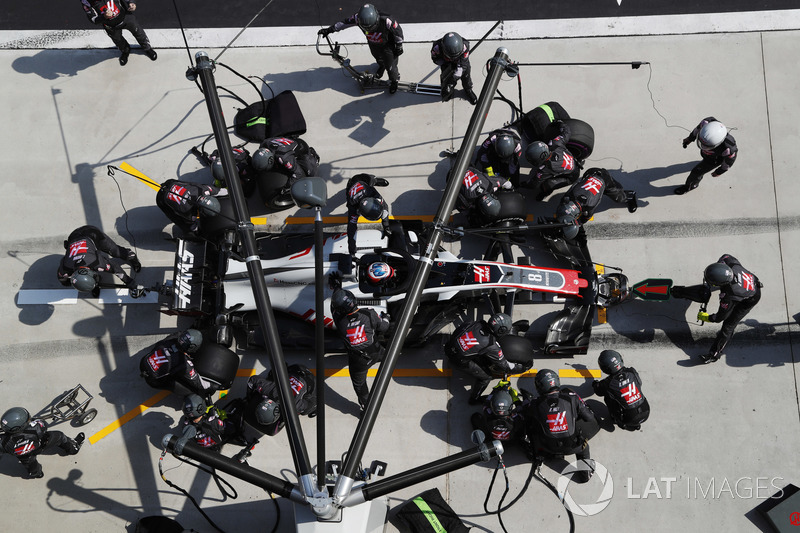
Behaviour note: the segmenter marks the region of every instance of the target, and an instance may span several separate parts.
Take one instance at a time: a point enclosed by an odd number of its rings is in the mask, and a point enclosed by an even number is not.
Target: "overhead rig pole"
[[[478,140],[502,73],[510,66],[507,49],[500,47],[489,62],[489,70],[479,98],[470,120],[469,126],[455,161],[453,169],[435,218],[433,230],[423,256],[419,260],[412,284],[406,295],[406,301],[395,332],[384,360],[380,365],[370,395],[365,412],[360,420],[350,445],[346,461],[334,487],[333,498],[337,505],[345,503],[353,487],[356,471],[361,461],[370,435],[399,357],[401,348],[407,336],[413,316],[416,312],[420,302],[421,295],[427,281],[445,232],[445,227],[456,202],[461,182],[459,178],[466,171],[472,151]]]
[[[303,493],[306,498],[313,498],[318,494],[290,384],[277,326],[268,293],[255,239],[253,224],[251,223],[246,201],[231,154],[232,150],[224,120],[213,73],[214,65],[207,54],[201,51],[196,54],[196,66],[187,70],[187,77],[191,80],[199,78],[203,89],[215,139],[222,163],[230,197],[232,201],[238,230],[245,251],[244,255],[257,309],[259,321],[266,340],[267,349],[280,393],[282,414],[285,418],[288,437],[295,466]]]

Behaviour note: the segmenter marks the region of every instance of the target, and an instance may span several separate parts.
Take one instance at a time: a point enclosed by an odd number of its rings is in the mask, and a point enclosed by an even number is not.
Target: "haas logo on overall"
[[[158,371],[160,367],[164,364],[168,362],[168,359],[162,350],[158,349],[152,354],[148,357],[147,361],[149,365],[153,371]]]
[[[568,431],[568,425],[566,422],[566,411],[550,414],[547,415],[547,422],[550,433],[559,433]]]
[[[173,185],[170,190],[167,196],[167,199],[178,204],[184,203],[188,195],[188,191],[185,187],[178,185]]]
[[[85,255],[88,251],[88,245],[86,240],[82,240],[77,242],[71,243],[69,249],[69,257],[74,258]]]
[[[753,275],[748,273],[742,273],[742,285],[745,290],[750,291],[755,290],[755,280]]]
[[[631,405],[639,401],[642,397],[641,393],[635,383],[631,383],[621,389],[621,396],[625,399],[627,404]]]
[[[468,352],[473,347],[478,345],[479,343],[472,332],[468,332],[459,337],[457,341],[460,349],[464,352]]]
[[[465,187],[469,189],[479,180],[479,176],[472,171],[468,170],[464,176],[463,183]]]
[[[368,341],[365,331],[365,325],[360,325],[354,328],[348,328],[347,331],[346,336],[351,346],[356,346],[364,343]]]
[[[289,379],[290,385],[295,396],[299,394],[304,387],[304,383],[299,380],[294,376],[290,376]]]

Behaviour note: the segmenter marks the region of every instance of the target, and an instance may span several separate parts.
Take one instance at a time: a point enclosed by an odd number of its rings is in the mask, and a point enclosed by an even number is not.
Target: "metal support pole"
[[[179,454],[198,461],[219,471],[224,472],[280,496],[285,497],[297,502],[306,502],[301,491],[293,484],[281,478],[266,473],[230,458],[197,445],[192,440],[180,446]],[[171,434],[166,434],[163,439],[162,445],[171,452],[176,453],[176,445],[180,438]]]
[[[187,77],[195,76],[200,78],[211,121],[213,131],[223,167],[245,253],[245,259],[255,299],[260,325],[264,332],[268,352],[279,390],[282,407],[282,413],[286,421],[286,427],[292,454],[305,497],[312,497],[316,491],[313,481],[313,474],[288,377],[288,373],[280,341],[280,337],[270,301],[258,252],[253,229],[239,178],[231,156],[232,150],[224,121],[220,102],[213,74],[214,66],[206,53],[201,51],[196,54],[196,67],[187,73]]]
[[[360,420],[350,446],[342,472],[336,482],[333,495],[335,502],[340,503],[345,500],[353,486],[356,471],[361,460],[400,354],[400,350],[407,336],[413,315],[417,312],[421,295],[428,278],[442,240],[445,226],[455,205],[463,175],[467,168],[472,151],[477,142],[501,76],[509,64],[507,49],[500,47],[490,61],[489,71],[454,165],[452,173],[434,221],[434,227],[425,251],[418,264],[412,284],[406,295],[406,303],[400,316],[395,334],[392,338],[385,360],[380,364],[365,412]]]
[[[314,228],[315,232],[315,329],[316,375],[317,421],[316,429],[317,433],[317,483],[320,491],[325,491],[325,464],[326,460],[325,441],[325,396],[324,392],[325,382],[324,310],[324,291],[323,252],[324,242],[322,213],[320,207],[316,207]]]

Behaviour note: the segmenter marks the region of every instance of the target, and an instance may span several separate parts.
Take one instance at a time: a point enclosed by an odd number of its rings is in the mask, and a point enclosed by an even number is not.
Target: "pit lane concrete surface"
[[[589,385],[601,349],[617,349],[641,373],[653,414],[640,432],[602,430],[591,442],[592,456],[608,470],[608,478],[567,488],[576,505],[592,516],[576,516],[577,531],[611,531],[623,526],[654,531],[770,531],[753,509],[788,483],[800,484],[796,447],[800,434],[797,381],[800,215],[796,197],[800,78],[793,59],[800,42],[797,11],[785,11],[780,32],[767,27],[739,27],[736,32],[542,39],[521,32],[484,42],[473,57],[473,77],[479,87],[485,76],[484,62],[502,45],[516,62],[650,62],[637,70],[626,66],[561,66],[521,67],[523,109],[553,100],[595,128],[596,146],[586,165],[607,167],[624,186],[638,191],[641,206],[634,215],[606,200],[587,229],[594,260],[623,269],[633,283],[648,278],[671,278],[678,284],[700,283],[704,267],[726,252],[735,256],[764,282],[762,301],[740,325],[721,362],[698,365],[719,327],[695,322],[698,305],[679,300],[648,302],[633,299],[609,311],[606,323],[596,323],[588,355],[553,359],[537,352],[534,369],[556,368],[599,414],[608,413]],[[174,249],[164,236],[171,231],[149,187],[120,172],[109,178],[106,167],[127,162],[159,182],[173,177],[210,183],[212,174],[187,152],[212,132],[202,94],[184,76],[189,60],[177,32],[150,35],[160,56],[155,63],[135,51],[122,69],[102,32],[86,32],[56,46],[19,47],[21,36],[4,34],[1,56],[4,127],[0,130],[4,183],[2,271],[0,409],[20,404],[35,412],[80,382],[92,394],[98,417],[83,429],[88,440],[77,457],[41,456],[45,478],[26,481],[23,468],[10,456],[0,456],[3,496],[2,531],[131,531],[140,516],[164,514],[197,531],[212,530],[188,500],[159,479],[158,464],[162,436],[177,425],[181,400],[173,395],[160,399],[137,375],[144,349],[188,323],[162,314],[154,300],[105,304],[84,296],[62,303],[21,304],[24,295],[52,303],[54,295],[29,292],[51,288],[65,294],[54,276],[67,234],[79,225],[95,224],[122,244],[136,246],[144,268],[138,277],[145,286],[171,278]],[[439,152],[459,147],[473,108],[462,98],[444,104],[429,96],[360,91],[335,62],[314,52],[315,28],[308,28],[301,44],[228,48],[220,61],[281,91],[294,90],[309,127],[305,138],[319,153],[330,196],[325,216],[344,215],[344,181],[357,172],[370,172],[390,180],[384,192],[394,216],[434,215],[450,162]],[[398,365],[412,376],[394,378],[363,460],[387,462],[387,476],[470,448],[469,381],[456,372],[450,377],[440,335],[422,349],[404,351]],[[167,455],[163,463],[167,478],[189,491],[224,531],[271,531],[277,517],[266,493],[229,476],[239,498],[223,497],[211,477]],[[474,465],[389,496],[391,507],[435,486],[473,531],[501,531],[498,517],[484,513],[484,499],[497,462]],[[737,164],[721,178],[706,177],[697,191],[681,197],[672,194],[699,157],[695,146],[682,150],[681,139],[708,114],[731,126],[740,150]],[[564,507],[543,485],[533,481],[519,500],[501,515],[507,531],[569,530]],[[328,378],[328,459],[339,459],[349,444],[359,413],[348,377]],[[260,442],[249,462],[253,467],[296,481],[285,432]],[[400,63],[402,80],[438,83],[425,37],[409,39]],[[530,336],[538,348],[559,304],[518,306],[514,318],[531,320]],[[531,467],[519,449],[511,446],[505,455],[511,503],[524,487]],[[216,81],[252,102],[256,95],[248,83],[217,67]],[[269,363],[265,352],[240,347],[241,368],[261,372]],[[216,58],[227,38],[205,41],[203,31],[194,31],[189,45]],[[268,227],[281,230],[291,216],[312,216],[310,211],[291,210],[273,214],[260,210]],[[485,133],[511,119],[510,108],[498,100],[486,118]],[[349,44],[346,49],[356,68],[375,68],[365,45]],[[528,242],[534,265],[558,266],[534,235]],[[462,257],[478,257],[485,243],[469,240],[447,244]],[[492,23],[452,24],[448,26],[477,41]],[[540,204],[530,199],[531,216],[552,215],[560,193]],[[293,531],[292,505],[282,500],[279,531]],[[311,458],[315,457],[314,420],[302,420]],[[516,102],[518,81],[504,76],[499,90]],[[541,471],[555,485],[565,462],[545,464]],[[313,352],[288,351],[287,360],[313,366]],[[500,473],[488,503],[494,511],[506,485]],[[228,122],[240,103],[223,97]],[[330,355],[329,368],[344,368],[346,357]],[[80,429],[66,422],[54,426],[73,437]],[[243,394],[246,370],[231,390],[232,396]],[[512,382],[534,391],[532,374]],[[407,34],[425,36],[424,28],[410,27]]]

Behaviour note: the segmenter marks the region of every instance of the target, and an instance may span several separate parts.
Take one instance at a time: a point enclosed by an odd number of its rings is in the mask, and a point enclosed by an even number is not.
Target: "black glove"
[[[595,393],[599,395],[600,394],[599,390],[600,386],[600,382],[598,380],[594,380],[592,383],[592,387]]]
[[[383,178],[377,178],[376,177],[374,186],[379,187],[385,187],[389,185],[389,183],[387,179]]]
[[[395,56],[399,56],[403,54],[403,46],[401,45],[397,45],[394,50],[394,52]]]
[[[682,140],[682,145],[684,149],[688,147],[688,146],[691,142],[692,141],[687,138],[686,138]]]
[[[380,314],[380,318],[389,321],[391,321],[391,318],[389,314],[385,312],[382,311]]]
[[[324,37],[328,36],[329,34],[333,32],[333,29],[329,27],[327,28],[323,28],[318,31],[318,35],[320,35]]]

